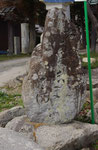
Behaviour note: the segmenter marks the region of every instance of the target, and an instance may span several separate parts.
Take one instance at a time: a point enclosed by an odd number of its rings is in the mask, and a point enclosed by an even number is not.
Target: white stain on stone
[[[36,74],[34,74],[32,78],[33,80],[37,80],[38,79],[38,75]]]
[[[50,32],[47,31],[46,34],[47,38],[48,37],[50,36]]]
[[[43,56],[49,57],[53,55],[53,51],[51,50],[47,51],[46,50],[43,54],[45,55]]]
[[[55,47],[56,43],[55,41],[53,44],[53,47]]]
[[[48,65],[48,62],[46,61],[43,63],[46,65]]]
[[[52,66],[51,68],[50,66],[50,72],[54,71],[53,70]]]
[[[53,22],[49,22],[48,25],[48,27],[52,27],[53,26]]]

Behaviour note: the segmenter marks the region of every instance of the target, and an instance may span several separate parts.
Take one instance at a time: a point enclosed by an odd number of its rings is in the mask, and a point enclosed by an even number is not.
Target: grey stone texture
[[[98,101],[98,88],[93,88],[93,98],[95,103],[97,103]],[[86,96],[89,101],[90,101],[90,91],[87,90]]]
[[[6,129],[2,128],[0,128],[0,150],[44,150],[38,146],[38,145],[31,140],[20,134],[11,130]]]
[[[38,124],[31,122],[31,123],[26,120],[26,116],[20,116],[22,117],[17,117],[15,118],[6,125],[6,128],[9,129],[19,132],[21,132],[22,135],[29,138],[29,139],[33,139],[37,144],[45,149],[50,150],[63,150],[61,149],[70,150],[79,150],[83,148],[88,147],[98,139],[98,125],[93,125],[85,123],[77,122],[75,121],[69,124],[55,125],[50,125]],[[87,149],[88,150],[89,148],[88,149],[86,148],[85,150]]]
[[[77,50],[78,52],[79,46],[79,34],[74,24],[68,22],[64,13],[63,9],[59,9],[55,8],[49,11],[47,15],[46,20],[45,27],[43,35],[42,43],[36,47],[32,55],[30,63],[28,76],[24,79],[22,95],[27,114],[31,121],[40,123],[57,124],[66,123],[72,121],[74,118],[80,111],[83,105],[85,100],[86,82],[85,75],[81,66],[81,62]]]
[[[21,133],[22,133],[26,136],[31,139],[34,139],[33,135],[34,129],[33,125],[29,123],[28,119],[26,115],[22,116],[20,116],[13,119],[9,122],[7,124],[5,127],[8,129]]]
[[[94,113],[95,119],[95,123],[98,124],[98,101],[94,106]],[[87,115],[89,117],[91,117],[91,110],[90,110]]]
[[[92,69],[92,84],[93,88],[98,88],[98,68],[94,69]],[[87,79],[87,89],[89,89],[89,76]]]
[[[62,125],[61,125],[43,126],[38,128],[36,131],[36,135],[37,143],[42,147],[45,149],[50,150],[81,150],[83,148],[87,147],[91,144],[98,140],[98,125],[94,125],[85,123],[77,122],[73,122],[73,123]]]
[[[11,120],[16,117],[19,116],[26,114],[25,113],[25,109],[21,106],[17,106],[15,107],[14,107],[10,109],[6,110],[2,112],[0,112],[0,126],[3,127]]]

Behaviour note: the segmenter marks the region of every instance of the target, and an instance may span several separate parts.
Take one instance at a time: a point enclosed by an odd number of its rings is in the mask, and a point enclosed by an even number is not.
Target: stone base
[[[40,148],[40,146],[35,143],[34,142],[23,135],[14,131],[8,130],[9,129],[0,128],[0,150],[42,150],[44,149]]]
[[[86,147],[90,147],[88,146],[93,143],[97,140],[98,140],[98,125],[94,125],[86,123],[76,122],[76,121],[72,123],[68,124],[58,125],[50,125],[52,126],[37,123],[29,122],[27,118],[26,121],[24,117],[24,121],[25,120],[20,126],[21,119],[23,122],[23,117],[17,117],[17,118],[12,120],[12,121],[8,123],[6,127],[15,131],[20,132],[20,131],[30,138],[34,139],[32,140],[38,143],[42,148],[50,150],[63,150],[61,149],[70,150],[74,150],[79,149],[79,150]],[[30,136],[31,134],[31,137]]]

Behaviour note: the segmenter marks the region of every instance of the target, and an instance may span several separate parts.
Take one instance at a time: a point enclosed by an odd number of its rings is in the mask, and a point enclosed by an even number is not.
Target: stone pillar
[[[22,49],[22,53],[24,53],[24,54],[29,52],[29,24],[27,23],[22,23],[21,26],[21,41],[22,47],[21,45]]]
[[[14,51],[15,55],[20,54],[20,37],[17,36],[17,38],[15,35],[14,40]]]

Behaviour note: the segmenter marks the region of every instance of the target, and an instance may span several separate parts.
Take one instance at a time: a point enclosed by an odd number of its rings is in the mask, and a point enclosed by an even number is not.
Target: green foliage
[[[94,52],[91,52],[90,54],[92,58],[98,58],[98,53]],[[79,56],[83,57],[87,57],[87,54],[83,54],[82,56],[82,54]]]
[[[23,102],[21,98],[21,94],[8,94],[4,92],[0,91],[0,112],[6,109],[9,109],[15,106],[19,105],[23,106]]]
[[[95,62],[91,64],[91,68],[93,69],[98,68],[98,60],[96,61]],[[87,69],[88,67],[88,63],[84,63],[83,61],[82,66]]]
[[[93,148],[96,150],[98,150],[98,140],[93,144]]]
[[[91,118],[88,117],[87,114],[89,112],[90,108],[90,103],[88,102],[86,102],[83,107],[81,111],[77,117],[76,118],[77,121],[86,122],[87,123],[91,123]]]

